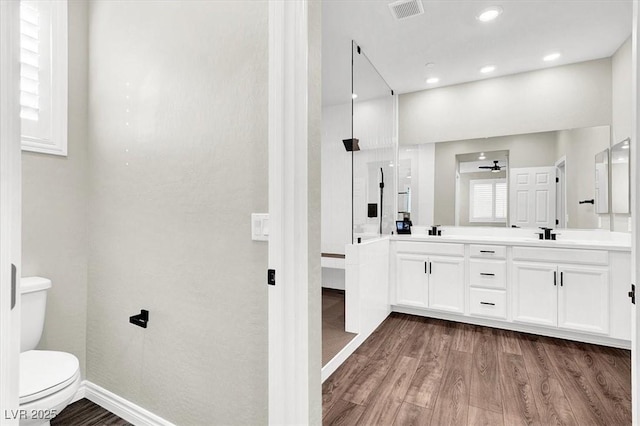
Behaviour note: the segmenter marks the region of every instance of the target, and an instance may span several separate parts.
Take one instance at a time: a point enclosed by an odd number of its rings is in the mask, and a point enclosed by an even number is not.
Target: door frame
[[[319,22],[310,19],[310,8],[319,7],[319,3],[305,0],[269,1],[269,228],[269,269],[275,270],[275,285],[268,285],[269,373],[268,398],[269,424],[277,425],[294,424],[314,424],[321,423],[320,375],[320,333],[310,333],[310,324],[316,324],[313,317],[317,296],[311,290],[310,270],[315,269],[315,260],[310,258],[312,238],[310,231],[310,203],[317,188],[312,186],[310,176],[313,172],[309,166],[309,113],[315,111],[315,105],[310,106],[310,53],[309,48],[310,30],[318,30]]]
[[[638,277],[640,277],[640,261],[639,257],[640,239],[640,202],[638,182],[638,168],[640,164],[640,146],[637,142],[640,131],[640,97],[638,93],[640,86],[640,71],[638,53],[640,42],[640,8],[638,0],[633,1],[632,27],[632,70],[631,135],[630,147],[631,151],[630,159],[631,163],[631,203],[632,239],[632,261],[631,282],[638,285]],[[632,309],[632,337],[631,350],[632,372],[632,418],[633,424],[640,424],[640,417],[638,411],[638,389],[640,389],[640,316],[637,311],[637,304],[633,304]]]
[[[556,224],[556,228],[566,228],[566,178],[566,156],[562,156],[555,164],[556,170],[556,219],[560,223]]]
[[[0,425],[12,425],[18,423],[17,415],[19,395],[20,311],[20,302],[18,282],[12,285],[12,264],[16,266],[16,280],[20,277],[21,255],[21,163],[19,99],[19,1],[0,2],[0,376],[4,379],[0,380]],[[15,298],[15,305],[12,310],[12,291]]]

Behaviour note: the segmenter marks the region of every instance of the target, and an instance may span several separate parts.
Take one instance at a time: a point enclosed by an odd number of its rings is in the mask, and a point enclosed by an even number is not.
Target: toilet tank
[[[20,279],[21,311],[21,353],[36,348],[39,342],[43,331],[46,308],[46,302],[47,290],[52,287],[52,282],[48,279],[40,277],[29,277]]]

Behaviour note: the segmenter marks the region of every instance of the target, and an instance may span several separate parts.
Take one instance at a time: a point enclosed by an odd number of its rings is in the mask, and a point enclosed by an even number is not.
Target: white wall
[[[567,228],[594,229],[600,227],[599,216],[609,216],[596,214],[594,204],[579,204],[580,200],[595,199],[595,154],[608,148],[610,139],[610,126],[599,126],[590,128],[565,130],[557,132],[556,158],[566,157],[566,212],[568,217]]]
[[[410,181],[411,195],[411,219],[414,225],[430,225],[434,224],[434,213],[435,169],[435,143],[426,143],[421,145],[400,147],[399,152],[399,159],[401,163],[405,160],[410,162],[411,177]]]
[[[345,150],[342,140],[351,138],[351,104],[344,104],[335,106],[323,107],[322,112],[321,179],[321,242],[322,252],[344,254],[346,244],[351,243],[351,153]]]
[[[632,66],[631,37],[616,51],[612,58],[612,135],[611,144],[613,145],[631,136],[632,114],[632,80],[631,76],[632,72]],[[611,229],[615,231],[624,232],[629,232],[629,214],[612,214]]]
[[[404,145],[540,132],[611,124],[612,74],[610,58],[597,60],[446,87],[404,94],[399,96],[399,144]]]
[[[185,2],[135,1],[122,2],[94,1],[90,9],[91,52],[89,93],[90,105],[90,256],[87,329],[87,379],[177,424],[267,424],[268,335],[267,330],[267,244],[250,240],[250,213],[268,210],[267,161],[268,61],[268,6],[266,2],[232,1]],[[128,318],[142,309],[150,310],[150,326],[144,330],[128,323]],[[319,328],[318,321],[310,321],[310,327]],[[310,274],[320,273],[311,263]],[[312,219],[309,226],[320,224]]]
[[[68,56],[68,157],[63,157],[26,152],[22,153],[23,182],[22,191],[23,201],[22,212],[23,276],[43,276],[51,279],[54,287],[48,292],[47,309],[44,333],[39,345],[41,349],[58,350],[71,353],[78,357],[83,375],[85,371],[87,296],[88,240],[87,215],[88,188],[87,175],[87,97],[88,29],[87,24],[88,2],[70,1],[68,7],[69,43]]]
[[[631,48],[631,38],[628,38],[620,47],[612,57],[612,136],[611,143],[613,145],[631,136],[631,119],[632,115],[631,108],[632,89],[631,80],[632,65]]]

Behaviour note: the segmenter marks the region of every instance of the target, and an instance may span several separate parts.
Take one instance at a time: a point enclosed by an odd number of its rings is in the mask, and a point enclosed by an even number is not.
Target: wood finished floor
[[[51,426],[130,426],[132,425],[121,418],[90,401],[86,399],[81,399],[65,408],[60,414],[51,420]]]
[[[345,296],[344,291],[322,288],[322,365],[325,365],[357,335],[345,332]]]
[[[323,385],[323,424],[328,425],[535,425],[631,425],[631,360],[629,351],[521,333],[393,313]]]

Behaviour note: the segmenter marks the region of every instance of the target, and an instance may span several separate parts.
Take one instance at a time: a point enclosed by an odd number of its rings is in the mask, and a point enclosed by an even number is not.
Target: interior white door
[[[19,94],[19,2],[0,2],[0,234],[0,417],[0,425],[17,425],[19,416],[18,407],[19,392],[20,302],[17,286],[20,275],[21,239],[21,219],[20,192],[21,192]]]
[[[397,271],[396,304],[403,305],[427,308],[428,304],[428,260],[426,256],[403,253],[398,253],[396,259]]]
[[[552,167],[516,168],[509,169],[509,204],[510,224],[525,228],[540,227],[555,227],[556,203],[556,167]]]
[[[599,333],[608,333],[609,329],[609,280],[607,268],[587,267],[573,267],[563,266],[558,268],[559,275],[558,282],[559,286],[558,301],[558,326],[567,329]]]
[[[513,314],[514,321],[551,326],[557,326],[557,266],[553,264],[520,262],[513,262],[512,266]]]
[[[464,312],[464,258],[450,257],[443,257],[429,256],[429,295],[428,299],[430,308],[454,312]]]

